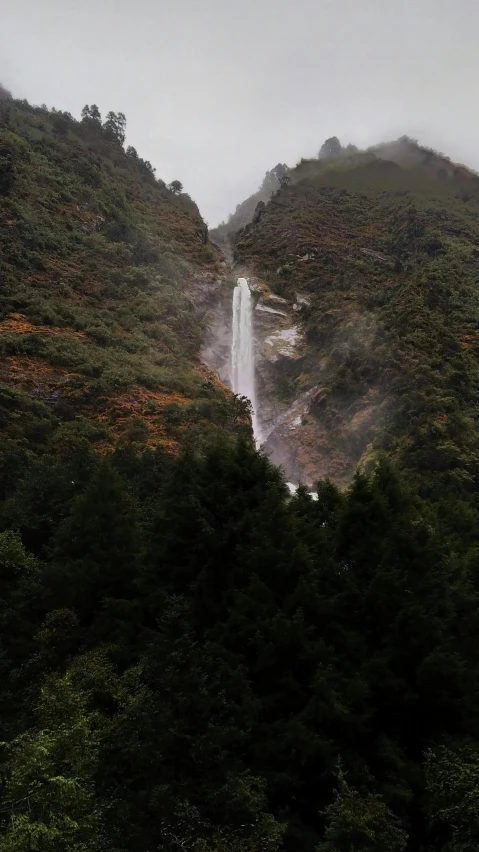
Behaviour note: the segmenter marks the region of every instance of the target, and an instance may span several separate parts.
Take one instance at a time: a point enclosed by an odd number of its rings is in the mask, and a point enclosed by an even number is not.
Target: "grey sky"
[[[258,186],[266,170],[280,161],[293,165],[301,156],[315,155],[325,137],[336,134],[342,141],[365,145],[406,133],[479,170],[479,114],[476,106],[479,75],[479,0],[224,0],[13,0],[2,0],[0,23],[0,79],[16,96],[70,111],[78,117],[83,104],[97,102],[102,112],[123,110],[128,120],[128,142],[157,167],[157,175],[168,181],[180,178],[212,227]]]

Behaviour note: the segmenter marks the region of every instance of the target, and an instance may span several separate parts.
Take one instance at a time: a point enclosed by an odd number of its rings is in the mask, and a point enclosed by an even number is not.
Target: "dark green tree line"
[[[438,521],[437,507],[424,503],[388,462],[382,462],[371,477],[358,475],[348,492],[342,494],[329,482],[318,483],[316,501],[302,487],[292,499],[279,472],[245,440],[218,443],[202,453],[185,450],[177,459],[129,441],[105,459],[95,455],[80,437],[71,438],[62,455],[31,457],[6,483],[0,514],[0,618],[3,636],[0,693],[2,728],[0,850],[143,852],[147,849],[252,852],[298,849],[344,852],[396,849],[472,849],[475,836],[476,747],[479,717],[478,696],[479,649],[472,640],[478,609],[474,586],[475,542],[463,540],[460,554]]]

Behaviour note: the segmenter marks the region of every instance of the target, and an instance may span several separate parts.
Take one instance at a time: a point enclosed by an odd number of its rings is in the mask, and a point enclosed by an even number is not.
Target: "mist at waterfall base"
[[[253,321],[253,298],[246,278],[239,277],[233,293],[232,321],[231,370],[231,384],[233,392],[238,395],[247,397],[250,401],[252,408],[252,421],[253,433],[257,448],[261,447],[262,439],[259,427],[257,414],[258,410],[255,383],[255,367]],[[297,484],[288,481],[287,485],[291,494],[295,493],[297,489]],[[317,494],[312,494],[313,499],[317,499]]]

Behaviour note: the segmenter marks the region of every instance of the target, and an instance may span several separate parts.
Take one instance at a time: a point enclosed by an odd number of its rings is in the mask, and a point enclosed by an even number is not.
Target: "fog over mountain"
[[[101,111],[122,110],[128,117],[128,134],[144,158],[151,160],[164,180],[181,179],[211,226],[216,224],[258,186],[266,170],[279,161],[293,165],[302,156],[314,155],[324,138],[333,134],[362,146],[405,133],[472,166],[479,167],[479,120],[473,109],[479,58],[475,45],[479,22],[479,7],[474,0],[423,0],[415,5],[407,0],[294,0],[245,0],[237,4],[206,0],[198,5],[190,0],[140,0],[133,6],[126,0],[87,0],[80,4],[58,0],[19,0],[3,7],[0,40],[0,77],[16,94],[34,103],[44,101],[78,115],[84,103],[98,102]]]
[[[313,155],[325,137],[333,133],[363,145],[407,133],[474,166],[479,166],[479,120],[472,111],[479,60],[475,47],[479,10],[474,0],[423,0],[419,3],[366,0],[359,5],[353,0],[250,0],[234,5],[217,0],[165,2],[137,1],[134,16],[127,0],[88,0],[80,5],[52,0],[37,5],[28,0],[21,0],[3,9],[0,42],[2,77],[18,96],[36,102],[48,97],[49,104],[78,113],[85,102],[97,102],[102,110],[113,108],[127,113],[130,134],[144,157],[151,160],[165,179],[181,179],[212,226],[218,222],[244,197],[254,191],[264,172],[279,160],[294,164],[300,156]]]

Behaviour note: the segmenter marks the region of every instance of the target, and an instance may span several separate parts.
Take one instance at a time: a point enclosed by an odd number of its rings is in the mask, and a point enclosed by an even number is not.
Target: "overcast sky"
[[[96,102],[102,111],[123,111],[128,118],[127,142],[153,163],[163,180],[180,179],[212,227],[259,185],[266,170],[280,161],[292,165],[302,156],[314,156],[326,137],[337,134],[343,143],[370,144],[406,133],[475,168],[479,168],[479,112],[477,108],[479,73],[479,0],[219,0],[11,0],[2,0],[0,22],[0,80],[18,97],[69,111],[78,117],[83,104]]]

